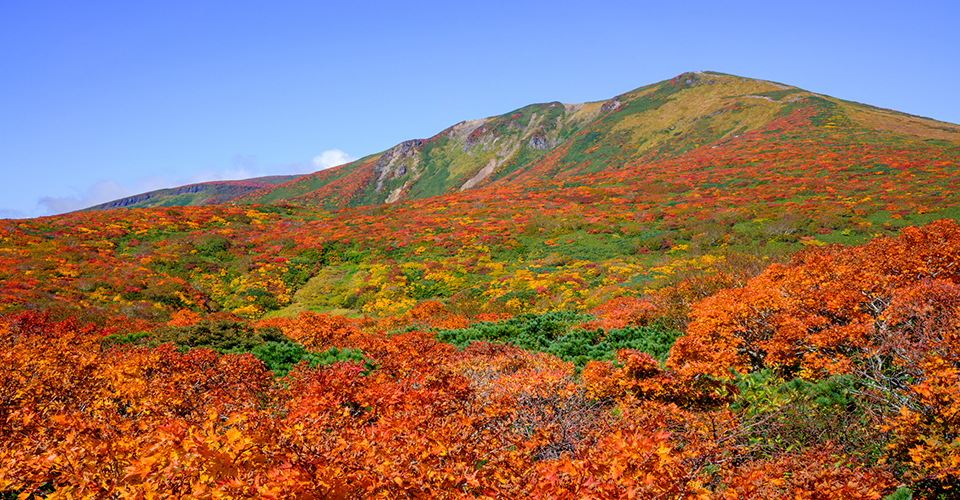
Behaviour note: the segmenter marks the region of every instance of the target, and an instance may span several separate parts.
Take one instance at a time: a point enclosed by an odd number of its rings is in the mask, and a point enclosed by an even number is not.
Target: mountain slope
[[[227,202],[262,204],[288,203],[306,207],[335,209],[419,199],[489,186],[526,188],[547,180],[562,179],[590,183],[593,175],[657,170],[656,165],[702,150],[717,158],[739,154],[745,134],[791,129],[790,138],[780,137],[770,146],[777,150],[794,149],[795,163],[815,163],[821,156],[834,154],[826,145],[835,142],[872,143],[875,147],[897,149],[906,144],[951,148],[960,144],[960,126],[824,96],[782,84],[712,72],[696,72],[636,89],[606,101],[577,104],[550,103],[530,105],[499,116],[461,122],[429,138],[408,140],[382,153],[370,155],[348,164],[302,176],[288,176],[208,183],[151,192],[96,206],[89,209],[216,204]]]
[[[786,118],[804,116],[809,122],[802,135],[809,140],[818,140],[823,133],[873,136],[872,140],[889,139],[927,141],[939,146],[960,145],[960,130],[958,126],[822,96],[804,90],[775,83],[709,72],[683,74],[673,79],[634,90],[604,102],[577,104],[552,103],[531,105],[500,116],[459,123],[430,138],[406,141],[387,151],[336,168],[311,174],[275,187],[267,187],[241,196],[237,201],[252,203],[275,203],[281,200],[303,206],[337,208],[423,198],[491,185],[525,187],[545,179],[570,178],[621,169],[628,165],[666,161],[705,146],[715,150],[750,132],[776,129]]]

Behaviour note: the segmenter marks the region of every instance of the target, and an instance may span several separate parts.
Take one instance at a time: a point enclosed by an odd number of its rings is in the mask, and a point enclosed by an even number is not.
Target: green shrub
[[[250,353],[262,361],[267,368],[273,372],[276,377],[283,377],[296,365],[302,361],[306,361],[310,367],[323,366],[349,360],[362,361],[363,357],[361,350],[351,349],[339,349],[332,347],[326,351],[319,352],[309,351],[302,346],[288,340],[281,341],[269,341],[253,348]]]
[[[279,329],[271,327],[256,329],[242,322],[234,321],[204,321],[194,325],[162,328],[151,332],[138,332],[125,335],[112,335],[102,338],[101,343],[105,348],[118,345],[139,345],[151,347],[171,343],[175,345],[182,351],[194,348],[209,348],[221,353],[243,354],[248,352],[260,360],[278,377],[285,376],[295,365],[305,360],[311,367],[322,366],[348,360],[363,361],[363,355],[360,350],[331,348],[326,351],[311,351],[283,336]]]
[[[904,487],[900,487],[893,493],[883,498],[883,500],[913,500],[913,492],[911,489]]]
[[[436,333],[436,339],[463,348],[472,342],[482,341],[512,344],[523,349],[550,353],[581,368],[590,360],[613,360],[617,350],[625,348],[636,349],[649,354],[662,361],[680,332],[653,327],[630,327],[605,331],[601,329],[589,330],[572,327],[591,320],[591,316],[568,311],[540,314],[525,314],[499,322],[482,322],[463,329],[442,330]]]
[[[203,321],[194,325],[175,327],[167,327],[154,331],[146,344],[153,346],[166,343],[174,343],[183,350],[202,347],[213,349],[219,352],[249,352],[255,347],[269,341],[277,341],[285,339],[277,328],[265,328],[257,330],[243,322],[235,321]]]
[[[884,437],[878,430],[877,422],[870,419],[866,406],[869,404],[857,395],[856,380],[849,376],[835,376],[813,381],[798,379],[783,380],[771,370],[762,370],[746,374],[737,374],[733,380],[738,389],[738,398],[730,408],[740,413],[746,425],[753,426],[748,438],[750,452],[761,457],[775,456],[795,450],[830,445],[847,454],[868,462],[877,461],[884,448]]]

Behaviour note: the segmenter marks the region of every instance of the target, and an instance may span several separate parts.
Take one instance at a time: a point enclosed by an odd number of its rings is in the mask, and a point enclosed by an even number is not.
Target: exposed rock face
[[[467,137],[479,127],[485,123],[486,119],[474,119],[476,120],[463,121],[445,130],[437,135],[447,137],[454,140],[461,141],[465,141]]]
[[[601,113],[604,113],[615,110],[619,108],[621,104],[619,97],[615,97],[609,100],[602,105],[601,109]]]
[[[492,159],[471,178],[466,181],[460,188],[459,191],[462,192],[473,187],[494,172],[499,164],[496,158]]]
[[[153,193],[144,193],[144,194],[128,197],[99,205],[94,208],[101,209],[109,209],[122,208],[146,201],[153,197]]]
[[[490,127],[485,124],[481,126],[474,129],[467,137],[464,145],[468,148],[472,146],[476,143],[488,132]]]
[[[384,153],[377,162],[374,170],[379,173],[395,164],[399,160],[405,158],[414,156],[418,148],[422,146],[422,140],[414,139],[405,141]]]
[[[176,188],[163,189],[127,197],[91,207],[84,210],[106,210],[130,207],[139,205],[150,200],[156,200],[155,203],[165,203],[169,197],[186,194],[194,194],[208,191],[209,195],[193,200],[205,203],[208,198],[212,203],[221,202],[225,199],[242,195],[262,188],[264,184],[254,183],[244,183],[244,181],[216,181],[207,183],[189,185]]]
[[[385,203],[393,203],[399,200],[400,197],[403,193],[410,183],[410,181],[407,181],[401,186],[394,189],[388,196],[385,200]]]
[[[90,208],[101,210],[122,208],[141,203],[161,194],[171,196],[183,194],[194,194],[208,189],[209,185],[203,184],[195,184],[172,189],[165,189],[128,197],[98,205]],[[257,188],[251,188],[244,191],[251,191]]]
[[[549,146],[547,141],[538,131],[528,142],[528,148],[540,150],[546,150]]]
[[[406,141],[382,154],[375,166],[375,172],[378,174],[376,192],[382,191],[384,182],[388,177],[399,178],[407,173],[407,166],[402,162],[409,158],[413,159],[413,167],[415,168],[418,161],[418,152],[422,146],[423,141],[419,139],[415,139]]]

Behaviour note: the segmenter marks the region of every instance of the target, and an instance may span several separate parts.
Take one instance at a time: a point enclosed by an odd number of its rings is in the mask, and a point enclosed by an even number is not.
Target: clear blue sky
[[[311,171],[341,159],[379,152],[407,139],[428,137],[461,120],[493,116],[535,102],[601,100],[687,71],[710,70],[781,82],[820,93],[960,124],[960,1],[930,1],[671,2],[583,1],[409,2],[189,1],[2,1],[0,9],[0,217],[31,217],[74,209],[147,190],[207,180]]]

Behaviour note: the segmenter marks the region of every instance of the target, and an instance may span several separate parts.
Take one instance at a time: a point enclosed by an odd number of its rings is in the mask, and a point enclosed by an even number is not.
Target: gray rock
[[[619,97],[616,97],[610,100],[609,100],[603,104],[601,108],[601,112],[603,113],[615,110],[619,108],[621,104]]]
[[[527,146],[531,149],[544,150],[548,148],[548,144],[546,140],[543,136],[539,134],[535,134],[529,141]]]

